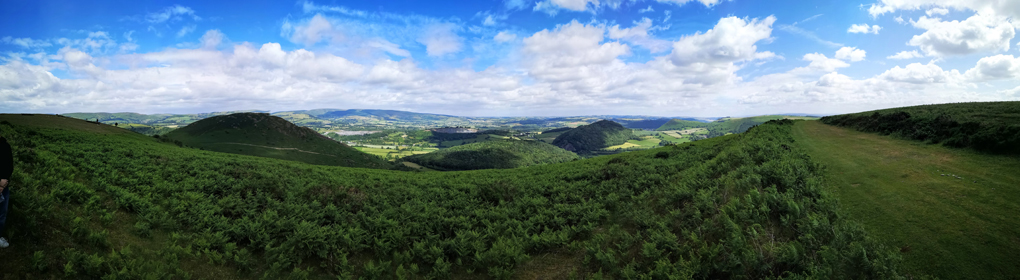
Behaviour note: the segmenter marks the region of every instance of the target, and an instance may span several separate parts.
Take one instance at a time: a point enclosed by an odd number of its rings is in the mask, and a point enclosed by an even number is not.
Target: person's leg
[[[0,204],[0,237],[5,236],[5,226],[7,215],[9,202],[10,198],[9,193],[9,188],[4,188],[3,192],[0,194],[3,198],[3,200]]]

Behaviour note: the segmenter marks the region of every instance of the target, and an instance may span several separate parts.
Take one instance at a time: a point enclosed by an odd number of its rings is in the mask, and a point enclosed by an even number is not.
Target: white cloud
[[[344,35],[339,31],[334,29],[333,25],[327,18],[320,14],[316,14],[304,24],[294,25],[288,22],[284,22],[281,36],[288,37],[291,42],[303,44],[309,46],[325,40],[338,41],[344,39]]]
[[[848,60],[854,62],[860,61],[865,59],[866,53],[865,51],[852,47],[844,47],[836,51],[835,58],[843,60]]]
[[[163,9],[163,11],[158,12],[150,13],[145,16],[145,20],[150,23],[161,23],[169,21],[177,21],[181,20],[182,16],[189,16],[195,21],[202,19],[196,15],[194,10],[189,7],[179,5],[175,5]]]
[[[846,62],[840,59],[828,58],[824,54],[816,53],[810,53],[804,55],[803,60],[810,61],[810,63],[807,68],[817,72],[832,72],[836,70],[836,69],[848,67],[851,65]]]
[[[463,44],[462,41],[464,40],[455,33],[458,26],[451,23],[443,23],[441,24],[435,24],[426,28],[423,34],[419,37],[418,42],[426,46],[426,53],[430,56],[442,56],[448,54],[459,52],[461,49]]]
[[[713,29],[701,33],[685,36],[673,44],[673,50],[670,57],[672,62],[678,65],[690,65],[694,63],[727,63],[775,57],[774,53],[768,52],[757,52],[756,42],[770,40],[771,36],[772,26],[776,19],[773,15],[763,19],[756,19],[748,20],[730,16],[720,19]]]
[[[516,39],[516,34],[510,33],[507,31],[501,31],[496,35],[494,36],[494,40],[497,42],[503,43],[512,41]]]
[[[998,55],[982,58],[977,62],[975,67],[965,72],[965,75],[970,79],[976,81],[986,81],[1012,79],[1020,78],[1020,59],[1011,55],[1003,55]]]
[[[492,15],[487,15],[483,21],[483,25],[488,26],[492,26],[496,25],[496,22]]]
[[[184,36],[192,32],[196,29],[196,26],[194,25],[189,25],[181,28],[177,33],[177,37],[179,38]]]
[[[917,58],[923,57],[918,51],[914,50],[912,51],[902,51],[895,54],[887,57],[887,59],[894,59],[899,60]]]
[[[639,14],[640,13],[654,12],[654,10],[651,5],[646,8],[638,10]]]
[[[594,6],[598,6],[600,2],[597,0],[547,0],[546,2],[564,9],[575,11],[584,11],[588,9],[588,4],[590,3]]]
[[[939,18],[930,18],[923,16],[916,21],[911,21],[913,27],[928,30],[922,34],[912,37],[907,45],[918,46],[926,55],[941,57],[952,55],[965,55],[980,52],[1005,51],[1009,49],[1009,43],[1015,34],[1014,27],[1005,19],[994,16],[987,16],[978,14],[961,21],[943,21]]]
[[[691,0],[656,0],[657,2],[664,3],[669,3],[679,5],[683,5],[687,3],[693,1]],[[696,0],[696,1],[701,3],[707,7],[711,7],[721,2],[721,0]]]
[[[890,81],[917,84],[930,84],[951,82],[959,80],[962,76],[955,70],[949,71],[945,71],[940,67],[931,62],[927,64],[912,63],[903,68],[896,66],[877,76],[878,78]]]
[[[881,29],[881,27],[877,25],[871,26],[867,24],[854,24],[846,31],[849,33],[863,33],[867,34],[869,33],[874,34],[878,34]]]
[[[44,39],[42,40],[38,40],[30,38],[15,38],[7,36],[0,39],[3,43],[15,45],[19,46],[23,48],[40,48],[52,46],[52,45],[49,41]]]
[[[901,17],[903,16],[898,16],[894,18],[894,21],[900,24],[906,24],[906,21]]]
[[[218,30],[214,29],[212,30],[208,30],[200,39],[200,46],[205,49],[214,49],[222,43],[225,37],[225,35]]]
[[[665,51],[669,49],[670,45],[669,41],[654,38],[649,35],[649,31],[652,30],[658,29],[658,27],[654,27],[650,18],[644,18],[640,21],[635,21],[633,26],[629,28],[622,28],[618,25],[611,26],[608,30],[609,39],[623,39],[636,45],[641,46],[649,50],[653,53],[657,53]]]
[[[880,3],[871,5],[868,10],[871,15],[876,17],[886,13],[893,12],[899,10],[919,10],[930,7],[943,8],[952,8],[958,10],[969,10],[986,15],[995,15],[1014,18],[1020,18],[1020,1],[1010,0],[879,0]]]
[[[939,15],[945,15],[949,13],[949,10],[944,8],[933,8],[928,10],[925,12],[930,18],[930,16]]]
[[[576,20],[552,30],[542,30],[523,40],[524,44],[523,51],[529,58],[528,65],[531,76],[544,80],[557,81],[566,81],[582,79],[590,72],[603,70],[603,68],[615,62],[619,62],[617,57],[629,54],[630,50],[626,45],[616,42],[611,42],[600,44],[604,39],[604,29],[599,26],[580,24]]]

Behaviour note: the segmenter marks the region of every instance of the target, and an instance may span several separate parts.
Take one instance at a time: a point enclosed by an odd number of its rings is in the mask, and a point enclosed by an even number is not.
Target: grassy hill
[[[1020,274],[1020,238],[1020,220],[1016,219],[1020,204],[1020,158],[944,147],[870,133],[865,133],[813,121],[797,123],[792,132],[796,142],[817,162],[824,165],[826,184],[836,193],[842,204],[843,211],[863,225],[874,236],[888,245],[899,249],[904,260],[904,272],[914,275],[928,274],[944,279],[1011,279]],[[979,121],[984,118],[959,116],[964,119]],[[985,114],[994,114],[995,110],[985,110]]]
[[[122,129],[51,116],[0,115],[0,131],[14,146],[16,166],[8,227],[12,247],[0,251],[2,279],[100,278],[113,279],[309,279],[561,279],[570,278],[655,279],[672,277],[706,279],[761,278],[889,279],[897,277],[895,255],[838,212],[837,204],[821,182],[821,170],[794,143],[789,122],[766,124],[744,133],[662,148],[534,167],[451,172],[409,172],[328,166],[183,148]]]
[[[299,161],[315,164],[355,167],[388,168],[393,165],[380,158],[364,153],[323,136],[308,128],[297,126],[281,118],[262,113],[238,113],[203,119],[164,135],[163,137],[181,142],[185,145],[212,151],[259,156]]]
[[[579,126],[573,129],[565,131],[555,138],[552,144],[569,151],[580,153],[585,153],[602,149],[608,147],[623,144],[633,136],[631,130],[615,122],[607,120],[602,120],[591,124]]]
[[[709,122],[705,122],[677,119],[671,120],[658,128],[657,131],[679,131],[697,128],[704,128],[708,130],[708,137],[714,137],[732,133],[740,133],[745,131],[751,127],[764,123],[771,120],[792,119],[817,119],[810,117],[791,116],[781,115],[767,115],[761,116],[742,118],[724,118]]]
[[[998,154],[1020,154],[1020,100],[1010,102],[986,102],[928,105],[880,110],[860,113],[823,117],[821,121],[827,124],[841,126],[867,132],[875,132],[886,135],[890,134],[904,138],[942,144],[952,147],[965,147]]]
[[[433,169],[444,170],[503,169],[564,162],[578,159],[578,155],[549,144],[539,141],[503,140],[493,140],[462,145],[429,153],[405,157],[404,160],[412,162]]]

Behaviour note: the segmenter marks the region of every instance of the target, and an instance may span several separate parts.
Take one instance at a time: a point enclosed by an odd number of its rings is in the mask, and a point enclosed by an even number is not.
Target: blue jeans
[[[10,184],[8,184],[8,187],[3,190],[0,194],[3,198],[3,200],[0,204],[0,234],[6,233],[4,232],[8,209],[10,197],[9,194],[9,190]]]

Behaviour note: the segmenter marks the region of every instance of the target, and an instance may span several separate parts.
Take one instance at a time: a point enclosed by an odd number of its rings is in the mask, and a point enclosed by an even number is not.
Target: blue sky
[[[324,108],[373,108],[474,116],[630,114],[669,116],[714,116],[795,113],[831,114],[919,104],[1020,99],[1020,40],[1014,38],[1020,23],[1020,2],[1003,0],[874,0],[862,1],[578,0],[492,1],[248,1],[244,3],[208,1],[0,1],[0,112],[37,112],[126,111],[146,113],[182,113],[253,109],[273,111]]]

